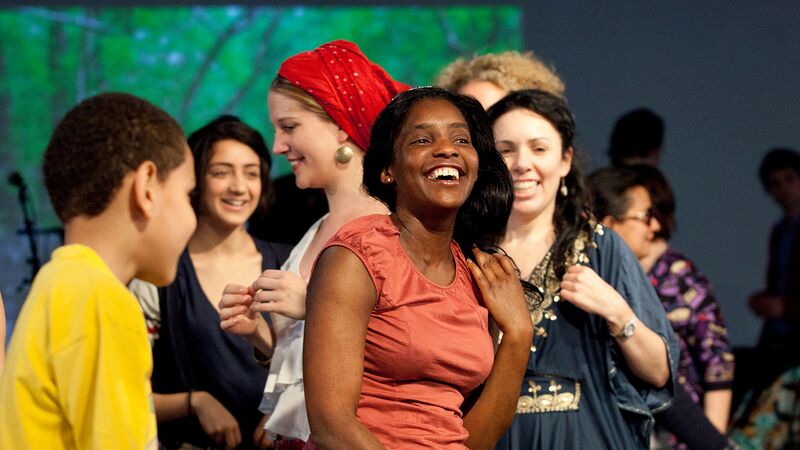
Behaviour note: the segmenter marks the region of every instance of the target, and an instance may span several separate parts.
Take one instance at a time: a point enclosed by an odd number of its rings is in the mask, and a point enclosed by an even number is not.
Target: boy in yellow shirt
[[[152,361],[143,316],[136,300],[125,286],[134,277],[162,286],[171,282],[175,275],[178,258],[197,224],[188,196],[195,186],[193,160],[180,126],[167,113],[148,102],[128,94],[101,94],[81,102],[64,117],[54,132],[44,156],[44,180],[54,208],[64,225],[65,245],[55,250],[49,263],[38,272],[15,327],[0,384],[0,449],[153,449],[157,448],[155,418],[150,387]]]

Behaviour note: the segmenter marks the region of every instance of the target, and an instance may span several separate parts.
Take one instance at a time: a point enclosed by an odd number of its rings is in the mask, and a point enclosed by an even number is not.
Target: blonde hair
[[[487,81],[495,84],[502,89],[509,91],[525,89],[539,89],[560,96],[564,95],[565,86],[553,67],[548,66],[530,51],[522,53],[515,51],[508,51],[500,53],[492,53],[474,57],[470,59],[460,58],[443,68],[436,78],[436,85],[453,91],[457,91],[470,81]]]
[[[270,86],[270,90],[286,96],[298,102],[304,109],[317,115],[322,119],[329,122],[335,122],[332,118],[322,107],[313,96],[302,89],[296,86],[282,76],[276,76],[273,80]]]

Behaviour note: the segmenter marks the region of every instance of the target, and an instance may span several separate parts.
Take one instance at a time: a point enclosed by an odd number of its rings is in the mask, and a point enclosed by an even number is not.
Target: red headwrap
[[[343,40],[337,40],[322,45],[314,50],[300,53],[285,60],[280,67],[278,74],[311,95],[333,119],[361,149],[366,150],[369,144],[370,131],[376,117],[395,95],[411,87],[394,80],[379,66],[369,61],[356,44]]]

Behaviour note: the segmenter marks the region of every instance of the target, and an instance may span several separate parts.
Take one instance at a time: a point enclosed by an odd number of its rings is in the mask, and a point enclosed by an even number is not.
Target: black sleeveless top
[[[242,438],[241,448],[253,448],[251,436],[263,415],[258,409],[268,371],[254,363],[251,345],[242,337],[222,331],[219,325],[219,316],[202,289],[187,249],[186,249],[180,257],[175,281],[171,285],[159,289],[159,303],[161,314],[161,327],[153,348],[153,367],[152,384],[154,393],[170,393],[192,391],[207,391],[228,409],[238,422]],[[190,443],[202,447],[215,447],[215,443],[205,434],[196,416],[158,423],[159,440],[169,449],[182,443]],[[269,243],[253,238],[262,256],[262,270],[279,269],[291,249],[289,245]]]

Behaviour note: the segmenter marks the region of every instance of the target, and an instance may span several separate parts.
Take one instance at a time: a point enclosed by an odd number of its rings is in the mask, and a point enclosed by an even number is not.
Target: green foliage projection
[[[19,169],[30,183],[44,226],[56,223],[40,181],[41,156],[53,126],[70,107],[87,96],[106,91],[125,91],[147,98],[173,114],[189,132],[221,113],[233,113],[262,131],[271,142],[272,129],[268,126],[266,106],[267,87],[282,59],[336,38],[356,41],[365,53],[396,78],[412,85],[428,85],[441,67],[459,56],[520,48],[519,9],[512,7],[404,8],[322,8],[290,7],[286,8],[229,6],[225,7],[138,8],[75,8],[59,9],[25,8],[0,10],[0,164],[0,176]],[[8,207],[0,209],[0,221],[5,231],[17,227],[21,221],[10,188],[0,190],[0,200]],[[275,176],[289,171],[282,157],[276,159]]]

